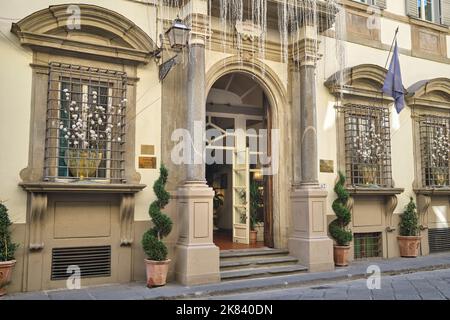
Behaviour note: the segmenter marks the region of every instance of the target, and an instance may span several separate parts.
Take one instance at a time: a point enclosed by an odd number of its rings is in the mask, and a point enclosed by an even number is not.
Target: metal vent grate
[[[68,273],[68,266],[75,265],[80,268],[81,276],[83,278],[98,277],[109,277],[111,274],[111,246],[93,246],[91,247],[81,247],[59,248],[53,248],[52,253],[52,261],[51,280],[56,280],[67,279],[71,274],[71,272]]]
[[[428,235],[430,252],[435,252],[450,251],[450,228],[440,228],[438,229],[429,229]]]

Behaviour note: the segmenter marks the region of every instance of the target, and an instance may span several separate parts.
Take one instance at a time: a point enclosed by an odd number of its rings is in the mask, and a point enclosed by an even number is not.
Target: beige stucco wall
[[[11,219],[17,223],[24,223],[26,219],[26,193],[18,186],[20,170],[27,166],[30,119],[31,91],[31,69],[29,65],[32,61],[32,54],[31,50],[21,47],[17,37],[10,32],[12,22],[16,22],[34,12],[46,8],[51,5],[67,3],[67,1],[54,1],[38,0],[34,1],[19,0],[10,2],[6,1],[1,3],[2,16],[12,19],[0,19],[0,29],[2,33],[0,37],[0,68],[2,72],[0,76],[0,84],[2,88],[0,95],[1,106],[0,111],[0,148],[9,152],[1,152],[0,180],[0,200],[5,201],[10,211]],[[155,62],[151,61],[148,65],[138,67],[137,75],[140,80],[136,88],[136,168],[141,144],[150,144],[155,146],[155,153],[158,167],[160,163],[161,123],[160,117],[161,109],[161,89],[158,77],[158,68]],[[115,11],[129,18],[154,40],[159,26],[155,23],[156,11],[154,6],[123,0],[92,0],[79,2],[101,6]],[[141,182],[150,186],[136,196],[135,220],[148,220],[148,205],[155,198],[151,187],[158,174],[158,169],[137,169],[141,176]]]
[[[337,139],[335,123],[329,120],[335,118],[335,113],[331,106],[335,103],[335,98],[329,94],[328,89],[322,85],[327,78],[338,70],[331,51],[323,52],[327,49],[332,48],[334,40],[327,38],[326,43],[321,49],[325,57],[319,62],[317,72],[317,87],[319,159],[327,159],[334,160],[336,169],[337,157],[336,143]],[[410,109],[406,107],[399,115],[400,128],[392,128],[392,120],[391,127],[392,175],[396,186],[406,190],[398,196],[399,200],[395,213],[401,213],[406,205],[410,196],[415,197],[412,187],[414,176],[414,164],[412,122]],[[442,77],[447,77],[450,73],[450,65],[413,57],[409,55],[399,54],[404,86],[406,88],[420,80]],[[384,67],[388,55],[387,51],[347,42],[346,48],[347,66],[351,67],[361,64],[375,64]],[[328,173],[319,173],[320,182],[326,184],[329,192],[327,212],[332,215],[331,204],[335,197],[333,190],[336,175]],[[402,43],[408,45],[408,40]]]
[[[0,199],[9,209],[11,220],[16,223],[24,223],[26,215],[26,203],[27,195],[18,186],[20,170],[26,167],[28,162],[28,154],[30,119],[31,89],[31,69],[29,65],[32,61],[32,54],[30,50],[20,48],[16,37],[10,33],[11,21],[0,20],[0,60],[0,67],[2,71],[0,77],[0,151],[0,195]],[[17,17],[17,12],[5,13],[6,16]]]
[[[10,33],[11,23],[36,11],[55,4],[65,3],[68,1],[28,0],[18,0],[1,3],[2,16],[13,20],[0,20],[1,32],[8,37],[0,36],[0,67],[2,71],[0,78],[1,89],[0,94],[0,146],[2,151],[0,161],[0,200],[6,200],[14,222],[24,223],[26,215],[26,194],[17,185],[19,181],[19,171],[27,165],[28,158],[29,122],[29,113],[31,101],[31,52],[25,48],[21,48],[16,37]],[[161,120],[161,115],[164,109],[161,105],[161,87],[159,82],[157,65],[152,61],[147,65],[138,67],[137,103],[136,134],[136,168],[141,144],[154,144],[159,167],[161,156]],[[317,87],[319,159],[333,159],[336,167],[337,161],[335,116],[333,105],[335,100],[323,85],[324,81],[337,70],[332,39],[323,38],[321,48],[324,58],[319,61],[317,71]],[[396,213],[401,212],[412,192],[412,183],[414,178],[411,121],[409,109],[406,108],[400,115],[400,129],[392,131],[392,151],[393,177],[397,187],[405,188],[405,192],[400,195]],[[125,0],[86,0],[81,2],[99,5],[120,13],[129,18],[154,39],[159,32],[155,17],[155,10],[153,6]],[[402,67],[404,85],[407,87],[419,80],[440,77],[447,77],[450,73],[450,65],[416,58],[402,54],[400,58]],[[348,42],[347,49],[347,60],[349,66],[368,63],[384,66],[388,52]],[[152,185],[159,172],[154,169],[137,169],[142,178],[141,182],[149,186],[136,196],[135,220],[148,220],[147,210],[149,204],[154,198]],[[381,22],[381,42],[389,46],[396,25],[400,25],[398,42],[401,49],[411,50],[410,26],[384,18]],[[334,196],[332,189],[336,174],[319,173],[320,182],[326,185],[329,192],[327,214],[332,214],[331,206]],[[272,61],[263,61],[277,75],[286,90],[288,72],[285,64]],[[230,56],[230,54],[209,50],[206,55],[206,73],[217,62]],[[388,0],[388,11],[404,16],[404,1]],[[287,214],[283,232],[286,234],[290,218]],[[448,55],[450,58],[450,36],[447,36]]]

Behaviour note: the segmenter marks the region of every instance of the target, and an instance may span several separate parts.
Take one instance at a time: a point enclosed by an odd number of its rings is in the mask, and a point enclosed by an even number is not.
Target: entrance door
[[[232,171],[233,203],[233,207],[232,211],[233,217],[233,242],[249,244],[249,226],[250,214],[249,184],[250,177],[249,170],[249,152],[247,147],[246,149],[233,151]]]

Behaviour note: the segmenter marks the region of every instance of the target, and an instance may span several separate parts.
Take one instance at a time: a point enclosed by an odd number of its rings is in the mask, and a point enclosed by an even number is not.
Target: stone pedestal
[[[180,234],[176,249],[177,258],[175,270],[177,280],[184,285],[195,285],[220,281],[219,262],[219,248],[213,244],[213,189],[209,187],[204,182],[187,182],[177,190],[177,208],[179,217],[178,222]]]
[[[333,250],[333,242],[327,235],[326,203],[327,191],[317,188],[300,188],[292,190],[291,197],[291,201],[293,217],[293,228],[291,236],[288,241],[288,246],[290,254],[298,258],[300,263],[308,267],[309,271],[328,271],[334,269]]]

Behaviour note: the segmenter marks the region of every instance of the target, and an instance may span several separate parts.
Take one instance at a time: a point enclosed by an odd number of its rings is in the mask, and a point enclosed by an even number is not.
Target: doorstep
[[[367,266],[377,265],[383,274],[391,275],[441,269],[450,269],[450,252],[414,258],[395,258],[387,260],[376,260],[352,262],[348,267],[337,268],[333,271],[327,272],[302,273],[298,274],[222,282],[195,286],[184,286],[174,283],[170,283],[163,287],[148,289],[143,282],[136,282],[125,284],[115,284],[82,288],[78,290],[57,290],[10,294],[0,299],[19,299],[60,300],[71,299],[94,300],[120,300],[124,299],[141,300],[157,299],[161,300],[198,298],[216,295],[256,291],[261,289],[303,286],[347,280],[353,280],[366,277]]]

